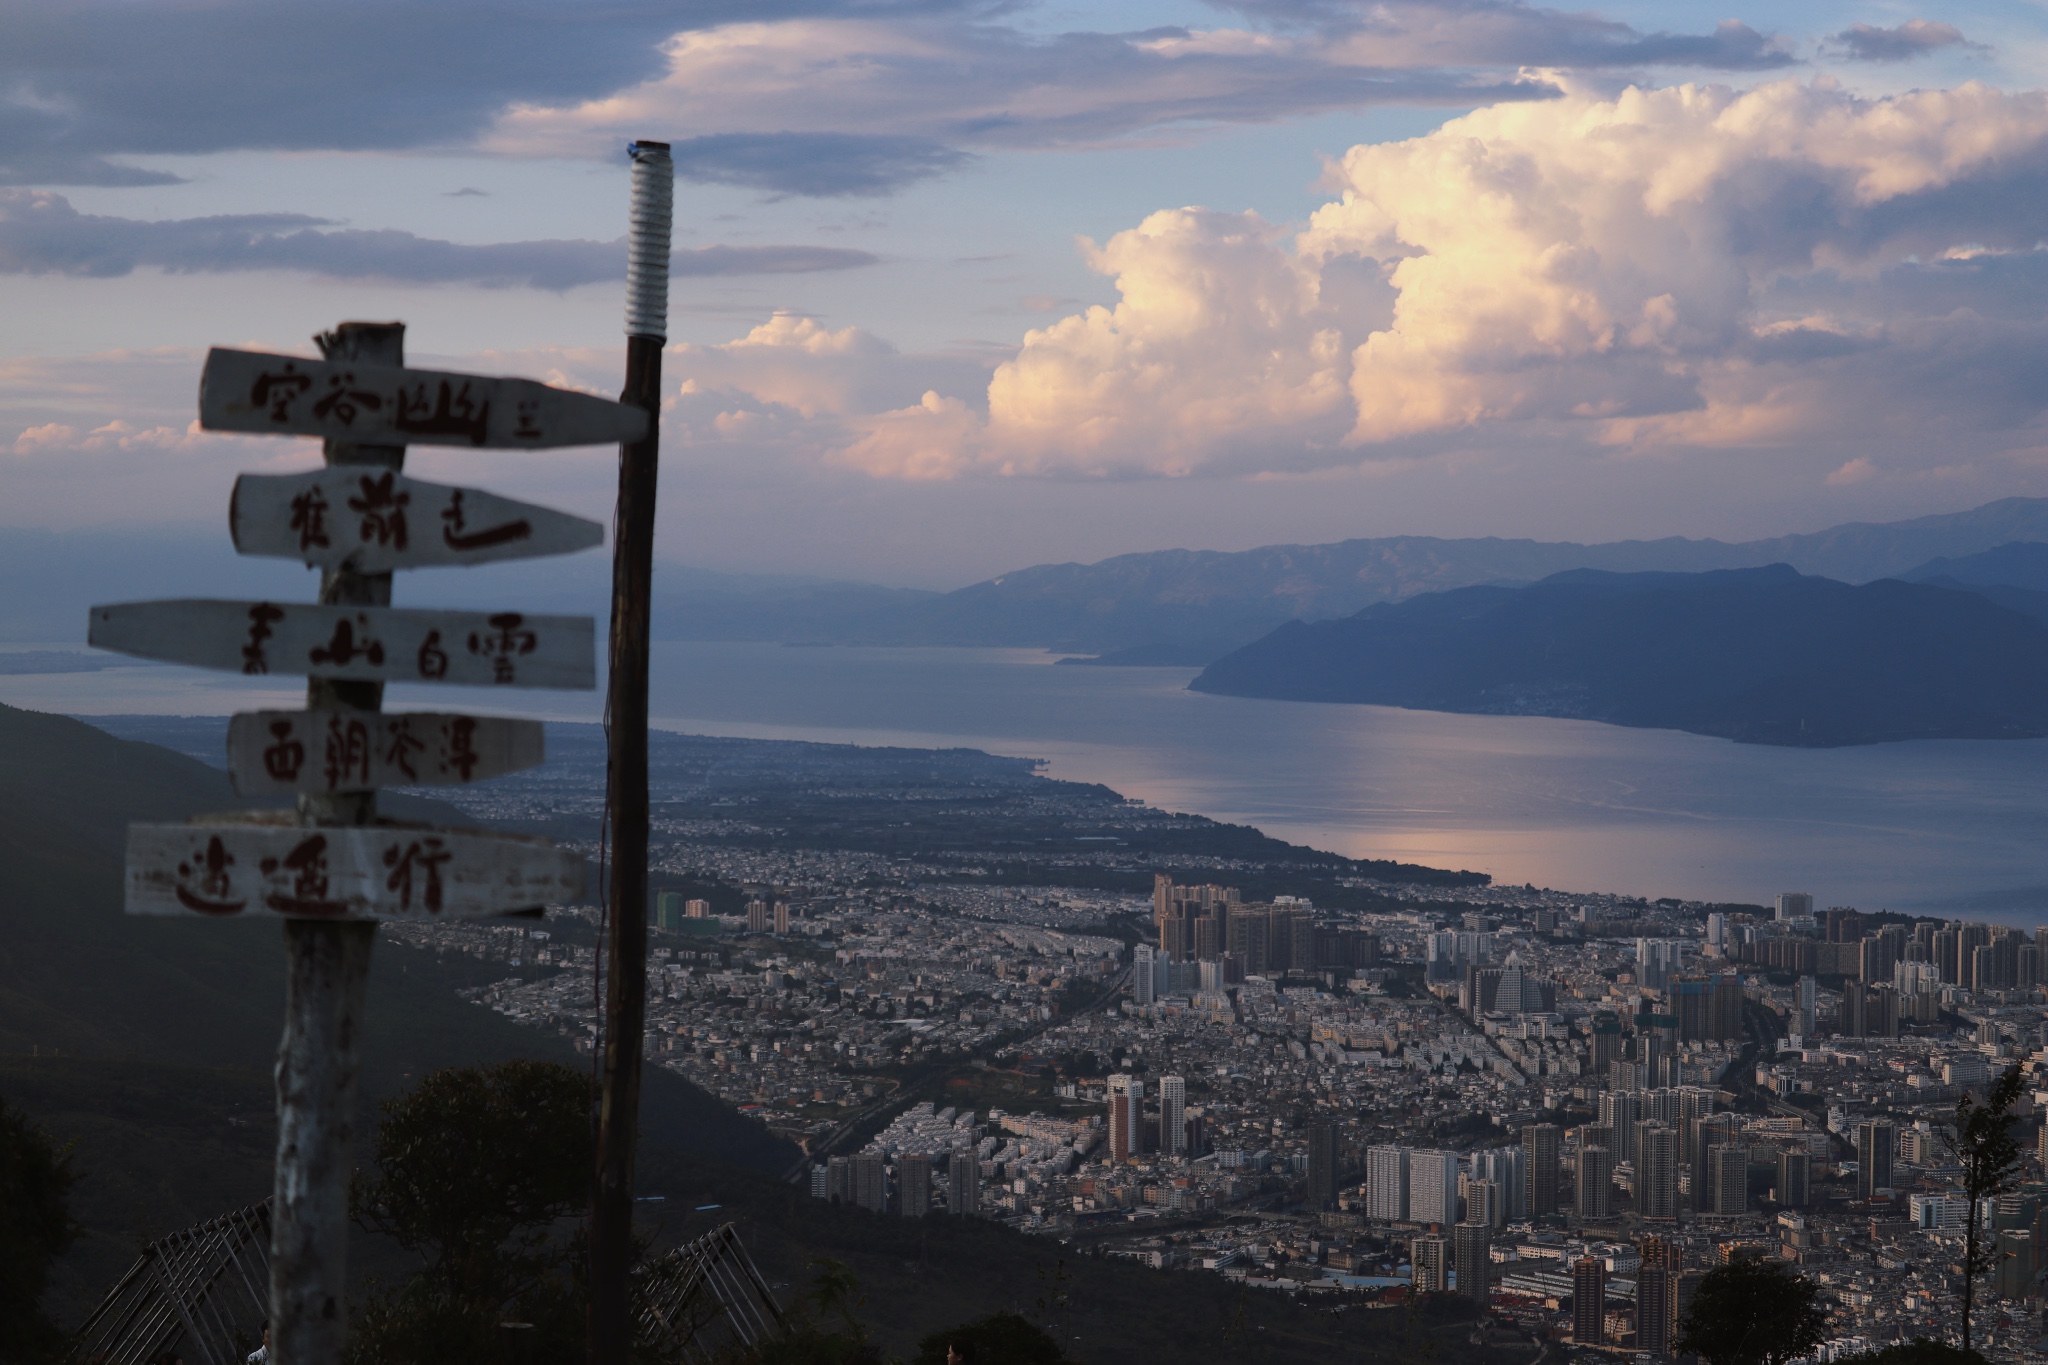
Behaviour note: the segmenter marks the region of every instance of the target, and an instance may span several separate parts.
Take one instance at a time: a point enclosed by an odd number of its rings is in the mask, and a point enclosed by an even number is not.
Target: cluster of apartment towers
[[[1898,1037],[1905,1022],[1932,1023],[1941,1016],[1944,986],[1975,992],[2023,990],[2048,982],[2048,925],[2036,928],[2032,939],[2008,925],[1920,920],[1910,926],[1894,923],[1868,931],[1864,914],[1852,908],[1835,906],[1816,915],[1811,894],[1786,893],[1778,896],[1774,921],[1736,927],[1718,913],[1708,916],[1707,947],[1734,961],[1803,975],[1794,1033],[1807,1039],[1815,1035],[1813,975],[1844,977],[1842,1006],[1834,1031],[1847,1036]]]
[[[709,921],[712,929],[720,927],[708,901],[703,899],[686,899],[678,893],[664,892],[656,896],[655,924],[659,928],[672,932],[688,932],[694,927],[692,923]],[[790,931],[791,907],[787,901],[769,902],[754,898],[745,905],[746,931],[751,934],[787,935]]]
[[[1170,996],[1192,996],[1242,982],[1247,975],[1281,976],[1287,973],[1370,967],[1379,963],[1378,937],[1365,931],[1318,924],[1310,901],[1282,896],[1269,903],[1243,903],[1239,889],[1217,885],[1176,885],[1168,874],[1155,874],[1154,905],[1157,946],[1141,943],[1135,953],[1133,1000],[1142,1005]]]

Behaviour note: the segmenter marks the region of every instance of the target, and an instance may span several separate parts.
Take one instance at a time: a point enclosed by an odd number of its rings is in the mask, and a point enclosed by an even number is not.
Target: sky
[[[192,401],[207,346],[312,352],[310,336],[344,318],[403,319],[411,361],[616,392],[621,374],[627,143],[673,143],[678,223],[665,380],[660,555],[673,563],[949,589],[1026,565],[1175,547],[1219,549],[1397,534],[1596,540],[1683,535],[1742,539],[2048,494],[2048,3],[1920,5],[1890,0],[1625,0],[1579,11],[1497,0],[1013,0],[433,0],[320,5],[262,0],[0,0],[0,528],[66,532],[120,549],[143,533],[219,538],[233,474],[317,464],[312,442],[201,433]],[[603,518],[612,504],[614,451],[419,451],[408,469]]]

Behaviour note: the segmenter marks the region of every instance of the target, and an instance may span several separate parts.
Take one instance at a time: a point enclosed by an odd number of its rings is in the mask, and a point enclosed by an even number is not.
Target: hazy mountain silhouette
[[[1972,591],[1886,579],[1856,587],[1778,566],[1697,574],[1565,572],[1525,587],[1473,587],[1377,605],[1340,621],[1289,624],[1210,665],[1190,686],[1207,692],[1279,699],[1368,703],[1465,713],[1556,716],[1695,732],[1755,743],[1825,747],[1914,738],[2012,738],[2048,735],[2048,625]]]

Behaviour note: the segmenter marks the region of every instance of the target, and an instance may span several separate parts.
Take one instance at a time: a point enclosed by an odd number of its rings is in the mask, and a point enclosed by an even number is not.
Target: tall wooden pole
[[[643,1052],[647,934],[648,770],[648,682],[651,584],[658,464],[662,348],[665,343],[673,183],[668,144],[634,143],[627,294],[628,372],[621,401],[646,408],[651,418],[646,439],[622,446],[615,530],[615,561],[609,661],[609,783],[611,932],[608,951],[600,1108],[591,1228],[589,1365],[624,1365],[633,1338],[630,1296],[634,1159]]]
[[[270,1263],[271,1365],[339,1365],[347,1331],[345,1292],[348,1207],[365,991],[376,924],[287,919],[284,924],[287,965],[286,1020],[275,1069],[278,1122]],[[345,323],[319,340],[328,359],[402,366],[404,324]],[[366,825],[375,819],[375,795],[368,793],[300,797],[300,822],[310,825]],[[320,602],[389,605],[392,574],[366,575],[337,570],[323,572]],[[312,678],[308,682],[308,709],[381,709],[382,683]],[[327,464],[400,469],[406,448],[329,441],[323,446]]]

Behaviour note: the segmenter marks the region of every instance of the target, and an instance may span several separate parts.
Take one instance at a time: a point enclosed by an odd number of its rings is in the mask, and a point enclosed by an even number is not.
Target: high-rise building
[[[1187,1156],[1187,1143],[1184,1078],[1177,1075],[1164,1075],[1159,1079],[1160,1114],[1159,1150],[1162,1155]],[[1331,1198],[1334,1202],[1334,1178],[1333,1174]],[[1310,1145],[1313,1153],[1313,1133]]]
[[[1476,1177],[1496,1186],[1499,1210],[1496,1225],[1501,1226],[1508,1222],[1521,1220],[1529,1217],[1526,1172],[1526,1154],[1520,1146],[1482,1150],[1473,1155],[1473,1169]]]
[[[1138,1126],[1142,1115],[1143,1084],[1141,1079],[1129,1074],[1119,1073],[1109,1076],[1107,1084],[1108,1122],[1111,1158],[1114,1163],[1122,1163],[1130,1159],[1142,1149]]]
[[[811,1197],[823,1200],[830,1199],[830,1169],[825,1163],[817,1163],[812,1166],[809,1179],[809,1190]]]
[[[953,1149],[948,1166],[947,1195],[948,1210],[955,1215],[971,1216],[979,1213],[979,1164],[973,1147],[963,1145]]]
[[[1605,1341],[1605,1317],[1607,1273],[1605,1260],[1587,1255],[1573,1262],[1573,1340],[1578,1345],[1602,1345]]]
[[[1616,1163],[1634,1160],[1633,1135],[1635,1123],[1643,1116],[1638,1100],[1645,1092],[1608,1090],[1598,1096],[1598,1123],[1611,1131],[1610,1146]]]
[[[1680,1269],[1680,1257],[1677,1245],[1666,1238],[1654,1236],[1643,1239],[1639,1247],[1640,1265],[1637,1276],[1636,1305],[1636,1352],[1655,1355],[1667,1354],[1673,1327],[1675,1281]]]
[[[877,1151],[864,1151],[849,1158],[848,1173],[853,1204],[876,1213],[886,1213],[888,1209],[888,1194],[887,1171],[884,1154]]]
[[[1806,1151],[1783,1150],[1778,1153],[1778,1167],[1775,1197],[1779,1204],[1788,1208],[1805,1208],[1810,1202],[1810,1156]]]
[[[1338,1157],[1336,1128],[1328,1119],[1311,1123],[1308,1133],[1308,1149],[1306,1205],[1312,1211],[1332,1208],[1336,1205]]]
[[[1810,1041],[1817,1036],[1817,982],[1813,975],[1805,975],[1800,978],[1795,1017],[1795,1030],[1803,1041]]]
[[[1855,1128],[1858,1159],[1857,1199],[1871,1199],[1877,1190],[1893,1188],[1893,1165],[1896,1147],[1895,1127],[1890,1120],[1875,1119],[1859,1123]]]
[[[685,918],[692,919],[702,919],[709,918],[711,914],[710,903],[703,899],[689,899],[684,906]]]
[[[1683,1329],[1695,1296],[1705,1272],[1697,1269],[1683,1269],[1678,1272],[1674,1281],[1671,1323],[1671,1342],[1675,1345]]]
[[[791,910],[789,904],[783,901],[778,901],[774,904],[773,915],[773,932],[777,935],[786,936],[790,931]]]
[[[1461,1178],[1462,1222],[1482,1224],[1489,1228],[1499,1227],[1504,1222],[1502,1197],[1498,1186],[1491,1181],[1481,1178]]]
[[[1746,1145],[1716,1145],[1709,1150],[1706,1169],[1708,1187],[1701,1202],[1703,1210],[1721,1216],[1739,1215],[1748,1212],[1748,1149]]]
[[[1740,1131],[1740,1121],[1734,1114],[1705,1114],[1690,1124],[1681,1143],[1680,1160],[1695,1175],[1695,1191],[1704,1189],[1707,1153],[1712,1146],[1731,1144],[1737,1141]],[[1695,1207],[1705,1208],[1701,1198],[1695,1195]]]
[[[1409,1153],[1408,1216],[1412,1222],[1449,1226],[1457,1222],[1457,1179],[1459,1171],[1459,1154],[1453,1151],[1413,1150]]]
[[[1811,918],[1815,912],[1812,894],[1796,892],[1787,892],[1778,894],[1776,905],[1776,919],[1781,921],[1798,918]]]
[[[1152,945],[1141,943],[1134,946],[1131,990],[1133,1002],[1141,1006],[1153,1004],[1159,996],[1154,970],[1155,950]]]
[[[1637,1214],[1644,1219],[1676,1220],[1679,1210],[1679,1144],[1677,1131],[1666,1124],[1648,1123],[1638,1127],[1637,1138],[1639,1155],[1635,1170],[1635,1198]]]
[[[897,1210],[903,1217],[920,1218],[931,1212],[932,1181],[931,1176],[931,1157],[923,1153],[904,1153],[897,1158],[896,1169]]]
[[[1449,1277],[1452,1267],[1453,1246],[1450,1238],[1432,1233],[1416,1236],[1411,1243],[1411,1285],[1415,1293],[1441,1293],[1450,1290]]]
[[[1614,1164],[1612,1152],[1604,1146],[1590,1145],[1580,1148],[1577,1161],[1576,1212],[1580,1219],[1588,1221],[1605,1220],[1612,1215],[1613,1170]]]
[[[1408,1222],[1408,1190],[1409,1178],[1408,1149],[1393,1144],[1371,1147],[1367,1153],[1367,1196],[1369,1217],[1377,1220],[1391,1222]]]
[[[1558,1192],[1561,1137],[1558,1125],[1544,1123],[1527,1125],[1522,1129],[1522,1142],[1525,1159],[1528,1217],[1537,1218],[1557,1214],[1559,1206]]]
[[[748,901],[746,908],[747,930],[751,933],[766,933],[770,927],[770,910],[767,902],[757,899]]]
[[[1999,1256],[1994,1279],[1994,1292],[2002,1299],[2019,1300],[2032,1298],[2039,1292],[2036,1280],[2036,1255],[2033,1232],[2026,1228],[2013,1228],[1996,1231],[1996,1246]]]
[[[1620,1018],[1610,1013],[1603,1012],[1595,1015],[1591,1024],[1589,1065],[1591,1074],[1599,1078],[1602,1084],[1609,1083],[1610,1067],[1622,1057],[1623,1036]]]
[[[852,1203],[854,1193],[850,1161],[847,1157],[829,1157],[826,1163],[827,1177],[826,1186],[828,1199],[840,1203]]]
[[[1463,1222],[1453,1229],[1453,1259],[1456,1278],[1456,1290],[1462,1297],[1475,1301],[1481,1311],[1485,1311],[1490,1299],[1491,1275],[1491,1224],[1479,1222]]]
[[[682,898],[679,892],[659,892],[656,897],[656,924],[659,929],[673,932],[679,930],[682,917]]]

